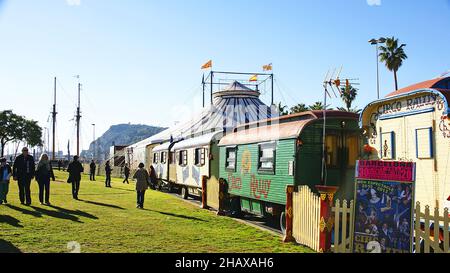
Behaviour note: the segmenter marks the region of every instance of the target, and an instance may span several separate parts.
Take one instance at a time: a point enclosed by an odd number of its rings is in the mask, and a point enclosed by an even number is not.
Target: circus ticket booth
[[[364,148],[366,159],[373,160],[416,162],[416,181],[415,200],[424,205],[441,208],[450,206],[449,198],[450,194],[450,113],[448,103],[450,99],[450,77],[429,80],[398,90],[390,94],[385,98],[368,104],[363,111],[360,118],[360,123],[368,143]]]

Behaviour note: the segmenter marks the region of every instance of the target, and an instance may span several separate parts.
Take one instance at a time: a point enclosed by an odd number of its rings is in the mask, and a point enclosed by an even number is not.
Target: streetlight
[[[384,44],[386,41],[386,39],[382,37],[378,39],[373,39],[369,40],[369,43],[372,45],[376,45],[376,52],[377,70],[377,98],[380,99],[379,76],[379,57],[378,48],[379,50],[378,44]]]
[[[93,160],[95,160],[95,147],[96,149],[95,142],[95,124],[92,124],[93,128],[93,147],[94,145],[93,150]]]

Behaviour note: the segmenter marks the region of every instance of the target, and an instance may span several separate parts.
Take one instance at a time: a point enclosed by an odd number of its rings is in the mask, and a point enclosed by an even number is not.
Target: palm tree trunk
[[[397,70],[394,70],[394,74],[395,86],[395,90],[398,90],[398,83],[397,74]]]

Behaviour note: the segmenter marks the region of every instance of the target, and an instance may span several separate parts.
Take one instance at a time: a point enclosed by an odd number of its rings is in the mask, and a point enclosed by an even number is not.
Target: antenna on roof
[[[450,74],[450,70],[447,71],[443,73],[436,77],[439,78],[443,78],[448,75]]]
[[[358,85],[359,83],[353,81],[357,81],[359,79],[350,79],[346,78],[341,80],[340,77],[343,69],[342,65],[339,71],[336,75],[336,67],[331,74],[329,69],[323,82],[324,93],[323,110],[323,132],[322,161],[321,178],[322,184],[326,186],[327,182],[326,157],[326,122],[327,100],[327,96],[331,98],[331,96],[328,91],[328,87],[330,87],[334,93],[335,97],[337,97],[336,93],[333,88],[336,87],[340,95],[342,95],[341,87],[345,87],[345,92],[349,92],[348,91],[351,85]]]

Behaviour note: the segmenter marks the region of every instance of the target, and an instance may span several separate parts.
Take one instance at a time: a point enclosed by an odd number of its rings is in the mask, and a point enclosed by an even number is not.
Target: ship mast
[[[56,87],[57,79],[55,76],[54,81],[54,101],[52,115],[52,160],[55,160],[55,145],[56,127],[56,114],[57,116],[56,107]]]

